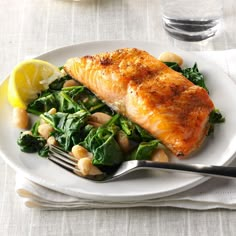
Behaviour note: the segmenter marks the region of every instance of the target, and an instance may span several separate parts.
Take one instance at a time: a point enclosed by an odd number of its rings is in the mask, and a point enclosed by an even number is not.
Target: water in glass
[[[215,35],[219,26],[220,21],[222,17],[222,0],[161,0],[162,13],[163,19],[164,28],[169,34],[175,38],[186,41],[200,41],[206,39]]]

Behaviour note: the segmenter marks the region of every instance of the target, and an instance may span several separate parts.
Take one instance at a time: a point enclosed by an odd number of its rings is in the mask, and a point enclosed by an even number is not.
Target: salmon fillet
[[[117,112],[122,114],[145,129],[153,136],[158,139],[178,157],[183,158],[187,156],[200,146],[208,131],[209,127],[208,121],[210,112],[214,109],[214,105],[205,89],[195,85],[181,74],[171,69],[163,63],[151,55],[144,51],[133,48],[123,48],[110,53],[103,53],[92,56],[85,56],[81,58],[72,58],[67,61],[64,66],[64,70],[73,78],[77,80],[84,85],[94,93],[109,106]]]

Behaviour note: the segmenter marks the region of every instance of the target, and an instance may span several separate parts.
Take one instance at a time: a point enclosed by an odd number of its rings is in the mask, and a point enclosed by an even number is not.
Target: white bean
[[[29,118],[28,114],[25,109],[19,108],[17,107],[13,109],[13,124],[18,128],[22,129],[26,129],[28,126],[29,122]]]
[[[167,62],[176,62],[180,67],[183,63],[183,59],[178,55],[174,53],[170,52],[164,52],[160,54],[159,59],[160,61]]]
[[[49,115],[50,113],[51,115],[56,113],[57,112],[56,108],[52,108],[48,111]]]
[[[40,135],[46,139],[48,139],[51,133],[54,129],[53,128],[50,124],[46,123],[42,124],[41,123],[38,127],[38,131]]]
[[[105,113],[101,112],[97,112],[93,114],[89,117],[89,121],[95,122],[97,123],[104,124],[108,122],[112,117],[109,115]]]
[[[92,165],[88,175],[93,175],[91,176],[99,175],[103,174],[103,172],[95,166],[93,165]]]
[[[129,152],[131,144],[130,146],[130,144],[129,140],[127,136],[123,131],[119,131],[116,136],[116,139],[119,145],[123,152],[124,151],[125,153]]]
[[[75,145],[73,146],[71,151],[73,156],[78,159],[85,158],[83,157],[88,157],[89,153],[88,150],[83,147],[84,146],[79,145]]]
[[[169,159],[167,155],[163,149],[156,149],[152,155],[151,159],[152,161],[161,162],[169,162]]]
[[[66,87],[72,87],[78,85],[78,82],[72,79],[70,80],[66,80],[64,84],[63,85],[64,89]]]
[[[54,136],[50,136],[47,140],[47,143],[50,145],[57,145],[57,142]]]
[[[82,175],[85,175],[83,176],[89,175],[89,173],[93,165],[92,164],[92,160],[90,158],[86,157],[84,158],[79,159],[78,163],[77,165]]]

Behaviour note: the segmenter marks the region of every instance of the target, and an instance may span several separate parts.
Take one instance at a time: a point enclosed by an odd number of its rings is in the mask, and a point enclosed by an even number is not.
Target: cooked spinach
[[[74,113],[81,109],[89,111],[91,113],[98,111],[107,113],[112,115],[114,113],[110,108],[87,89],[82,85],[70,87],[62,88],[61,81],[64,77],[63,77],[58,80],[54,81],[54,86],[50,87],[45,91],[40,94],[37,99],[36,99],[28,105],[27,110],[30,113],[37,115],[39,115],[50,110],[52,108],[56,108],[57,111],[61,112]]]
[[[177,63],[173,62],[164,62],[167,66],[176,71],[181,73],[189,80],[194,84],[204,88],[205,89],[209,92],[207,88],[205,83],[205,79],[202,73],[200,73],[196,62],[193,66],[193,67],[182,69]]]
[[[79,143],[87,149],[93,154],[93,158],[92,163],[97,166],[110,166],[119,165],[123,160],[124,162],[124,155],[122,152],[120,147],[115,139],[116,129],[112,129],[111,127],[101,127],[97,128],[93,128],[83,142]]]
[[[84,128],[87,124],[88,112],[84,111],[83,109],[72,114],[60,112],[58,112],[54,114],[45,113],[40,116],[41,118],[51,125],[54,129],[53,135],[64,150],[69,151],[71,150],[72,146],[73,146],[79,143],[84,138],[82,134],[84,133],[83,130]]]
[[[39,115],[45,111],[49,111],[50,109],[54,107],[58,107],[56,96],[56,93],[52,93],[48,91],[44,91],[38,98],[29,104],[27,108],[27,112],[37,115]]]
[[[208,132],[207,136],[208,134],[208,136],[213,133],[214,133],[215,124],[221,123],[225,122],[225,118],[218,109],[215,109],[210,113],[209,118],[209,122],[210,126]]]
[[[57,111],[64,112],[73,113],[81,109],[85,109],[85,108],[82,104],[76,103],[75,99],[77,95],[83,92],[84,88],[83,86],[77,86],[75,87],[69,87],[60,91],[55,90],[51,90],[49,89],[45,91],[35,100],[28,105],[27,110],[29,112],[38,115],[42,114],[41,113],[49,111],[52,108],[56,108]]]
[[[154,139],[154,137],[149,134],[146,130],[142,128],[138,125],[136,124],[135,126],[137,131],[139,134],[142,142],[143,141],[149,141]]]
[[[38,151],[38,155],[42,157],[48,157],[49,151],[49,146],[48,145],[44,145],[44,147],[43,147]]]
[[[33,136],[38,136],[39,135],[38,130],[38,128],[40,124],[40,120],[37,120],[33,125],[31,129],[31,132]]]
[[[87,124],[87,119],[90,114],[98,111],[107,113],[113,116],[114,112],[109,107],[83,86],[80,85],[76,86],[63,88],[63,83],[67,80],[72,78],[68,76],[64,76],[50,84],[48,89],[39,94],[38,98],[36,99],[27,106],[27,111],[33,114],[40,116],[43,120],[51,125],[54,129],[52,134],[56,139],[59,144],[64,150],[69,151],[73,145],[77,144],[82,141],[89,133],[93,127],[93,126]],[[48,149],[46,145],[45,147],[46,141],[41,136],[39,140],[38,127],[40,123],[38,120],[33,126],[31,130],[32,136],[20,137],[18,143],[21,147],[22,151],[30,151],[38,152],[42,156],[47,155]],[[56,114],[49,114],[48,111],[52,108],[56,108],[57,112]]]
[[[214,109],[210,114],[209,119],[209,123],[214,124],[218,123],[222,123],[226,120],[225,119],[221,113],[218,109]]]
[[[83,142],[79,143],[93,153],[94,158],[93,159],[93,164],[99,166],[114,166],[119,164],[123,161],[129,157],[124,153],[123,153],[119,145],[116,140],[116,135],[118,131],[122,130],[127,137],[129,139],[137,143],[137,147],[139,142],[146,140],[153,140],[154,138],[141,128],[130,121],[124,117],[118,114],[117,114],[112,117],[113,118],[101,127],[97,128],[93,128]],[[141,158],[141,154],[140,150],[144,150],[144,148],[139,148],[138,154],[133,156],[133,158]]]
[[[160,142],[159,140],[152,140],[148,142],[141,142],[136,150],[134,150],[131,154],[128,159],[131,160],[149,160],[153,151],[155,150]]]
[[[178,72],[182,72],[182,70],[180,66],[175,62],[162,62],[172,69]]]
[[[17,140],[17,143],[20,147],[21,151],[31,153],[37,152],[40,156],[44,157],[48,156],[48,152],[49,150],[47,145],[45,144],[47,143],[45,139],[39,135],[38,130],[38,126],[40,125],[40,121],[38,119],[33,125],[31,129],[31,134],[24,133],[22,132]]]
[[[194,84],[199,86],[207,90],[207,92],[209,92],[205,84],[205,80],[203,74],[199,72],[198,67],[196,62],[192,68],[189,68],[183,69],[181,73],[189,80],[194,83]]]
[[[118,124],[120,128],[120,129],[124,131],[124,132],[128,137],[130,139],[134,141],[140,142],[143,141],[149,141],[154,139],[148,132],[139,126],[123,116],[121,116],[120,115]]]
[[[43,138],[39,136],[35,136],[28,134],[21,133],[19,138],[17,139],[17,143],[20,147],[21,151],[29,153],[40,152],[44,147],[46,143],[46,140]]]

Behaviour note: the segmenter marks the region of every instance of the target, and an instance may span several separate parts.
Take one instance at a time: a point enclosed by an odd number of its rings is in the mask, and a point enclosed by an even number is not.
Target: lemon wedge
[[[15,67],[12,72],[9,79],[8,90],[8,101],[13,107],[17,107],[21,108],[26,109],[28,104],[33,100],[36,99],[38,94],[42,91],[48,88],[49,84],[55,80],[62,76],[62,74],[59,69],[55,66],[45,61],[36,59],[31,59],[22,62]]]

